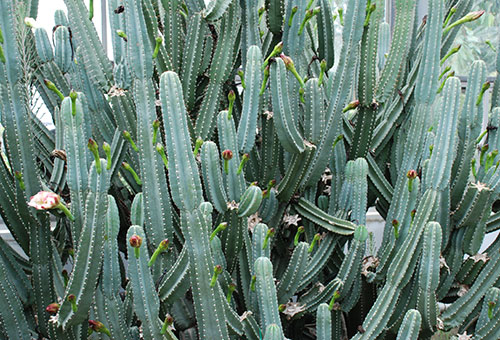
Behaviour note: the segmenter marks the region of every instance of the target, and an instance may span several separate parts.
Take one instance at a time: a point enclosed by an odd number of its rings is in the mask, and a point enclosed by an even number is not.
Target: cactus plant
[[[488,127],[481,127],[483,93],[489,88],[484,61],[473,62],[462,101],[460,81],[448,65],[460,48],[452,44],[460,26],[478,17],[468,0],[429,0],[429,14],[423,22],[417,21],[416,0],[395,0],[395,27],[384,21],[384,0],[346,0],[345,11],[327,0],[281,0],[249,1],[215,0],[109,1],[113,62],[101,44],[93,23],[93,1],[65,0],[66,11],[56,11],[52,40],[46,29],[32,27],[39,1],[0,0],[0,119],[2,124],[0,170],[0,216],[23,252],[22,256],[0,238],[0,294],[6,308],[0,308],[0,339],[97,339],[430,339],[436,332],[474,334],[474,339],[498,339],[500,237],[478,255],[484,236],[499,229],[499,172],[500,77],[494,81]],[[372,249],[366,218],[367,207],[374,207],[386,221],[379,250]],[[35,110],[39,99],[56,129],[49,129]],[[341,43],[335,35],[337,25],[342,29]]]

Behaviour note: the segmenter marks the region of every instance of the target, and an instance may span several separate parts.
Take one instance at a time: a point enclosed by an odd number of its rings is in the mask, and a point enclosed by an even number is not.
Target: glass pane
[[[483,16],[476,21],[463,24],[459,27],[460,31],[455,41],[455,45],[462,44],[461,50],[455,55],[450,58],[450,62],[457,75],[467,76],[470,65],[473,61],[480,59],[486,62],[488,70],[488,76],[495,76],[495,65],[496,53],[493,49],[498,49],[500,38],[500,0],[475,0],[471,11],[485,10]],[[452,22],[458,19],[453,17]],[[486,43],[490,42],[493,48]]]

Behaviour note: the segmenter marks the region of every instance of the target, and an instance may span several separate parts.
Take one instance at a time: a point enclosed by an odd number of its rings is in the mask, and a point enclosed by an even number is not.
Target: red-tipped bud
[[[46,308],[46,312],[54,315],[58,313],[60,306],[60,304],[56,303],[50,303]]]
[[[234,101],[236,97],[235,94],[236,93],[232,90],[230,90],[228,94],[228,100],[230,101]]]
[[[90,329],[95,332],[107,334],[110,338],[111,335],[109,331],[104,325],[104,324],[98,321],[94,320],[88,320],[89,328]]]
[[[76,296],[74,294],[70,294],[69,296],[68,294],[67,301],[71,303],[76,302]]]
[[[399,221],[395,219],[393,219],[392,223],[393,227],[395,227],[399,226]]]
[[[417,172],[414,170],[409,170],[407,173],[407,178],[412,180],[416,178],[417,176]]]
[[[140,248],[142,244],[142,239],[141,237],[137,235],[132,235],[129,240],[129,244],[134,248]]]
[[[279,308],[279,312],[282,313],[286,310],[286,305],[284,304],[280,304],[278,310]]]
[[[227,149],[222,152],[222,158],[226,161],[228,161],[232,159],[233,157],[233,152],[231,150]]]
[[[294,65],[293,60],[289,57],[282,53],[281,52],[280,57],[283,61],[287,69],[290,69],[295,66]]]

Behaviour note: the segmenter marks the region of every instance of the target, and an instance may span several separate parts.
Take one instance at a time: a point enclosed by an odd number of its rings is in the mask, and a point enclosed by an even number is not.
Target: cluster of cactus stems
[[[483,128],[483,95],[489,87],[484,61],[475,61],[470,68],[465,92],[448,61],[461,51],[453,42],[460,28],[484,14],[471,11],[473,0],[428,0],[428,14],[422,22],[416,18],[417,0],[395,0],[395,26],[385,23],[384,0],[347,0],[344,8],[335,9],[330,0],[210,0],[108,0],[113,56],[106,55],[93,24],[94,1],[64,0],[67,11],[57,10],[53,32],[36,27],[38,0],[0,0],[0,114],[3,130],[0,169],[0,215],[24,253],[20,255],[0,238],[0,338],[5,339],[321,339],[429,339],[436,333],[458,334],[461,339],[500,339],[500,238],[478,254],[485,235],[500,229],[497,199],[500,192],[500,129],[500,81],[493,83],[488,126]],[[373,205],[386,221],[381,248],[374,251],[366,224],[366,210]],[[42,101],[56,128],[50,131],[33,111],[36,98]],[[337,26],[342,28],[341,42],[334,35]],[[500,72],[500,54],[495,68]]]

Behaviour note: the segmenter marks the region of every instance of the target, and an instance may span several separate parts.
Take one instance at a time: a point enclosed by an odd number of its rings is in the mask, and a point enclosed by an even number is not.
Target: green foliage
[[[500,149],[500,81],[494,81],[488,129],[482,132],[482,96],[488,72],[500,69],[500,60],[489,51],[486,60],[471,63],[466,92],[462,94],[460,80],[449,73],[463,49],[449,59],[442,59],[455,47],[458,30],[478,30],[484,21],[492,22],[491,13],[469,23],[472,0],[431,0],[425,24],[417,22],[416,0],[395,0],[395,27],[385,22],[384,0],[345,0],[338,9],[332,1],[250,0],[211,0],[206,6],[203,0],[109,0],[112,35],[113,62],[107,57],[83,0],[65,0],[67,13],[56,11],[53,37],[43,29],[28,27],[23,18],[36,15],[37,1],[0,0],[0,116],[3,129],[0,165],[0,215],[26,256],[21,256],[0,238],[0,318],[0,338],[95,339],[163,339],[426,339],[466,332],[478,339],[499,338],[500,237],[483,253],[477,254],[486,235],[499,229]],[[366,218],[367,207],[375,207],[386,221],[380,248],[373,254]],[[49,131],[37,113],[39,101],[56,128]],[[45,191],[44,203],[29,197]],[[448,26],[466,15],[465,24]],[[450,304],[441,312],[440,303]]]

